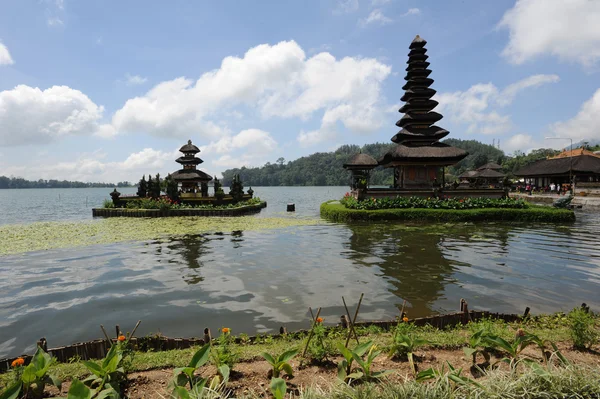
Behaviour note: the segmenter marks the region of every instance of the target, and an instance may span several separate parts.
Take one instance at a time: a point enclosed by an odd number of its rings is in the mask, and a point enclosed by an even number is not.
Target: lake
[[[303,225],[253,231],[216,231],[163,237],[156,239],[47,250],[0,256],[0,358],[31,352],[37,339],[47,337],[50,348],[101,337],[100,323],[114,331],[116,323],[129,332],[139,318],[142,322],[137,335],[159,333],[175,337],[202,336],[203,328],[231,327],[234,334],[276,331],[283,324],[290,330],[309,327],[308,307],[321,308],[326,324],[335,324],[343,312],[342,295],[352,308],[364,291],[365,295],[359,319],[384,319],[396,317],[404,299],[410,318],[457,310],[460,298],[466,298],[471,309],[522,313],[527,305],[536,313],[566,311],[585,302],[594,308],[600,306],[600,251],[597,238],[600,231],[600,215],[577,213],[577,222],[567,225],[483,223],[437,224],[413,223],[334,224],[319,220],[319,203],[344,196],[347,187],[253,187],[256,195],[268,202],[268,207],[253,218],[303,219]],[[101,205],[111,189],[56,189],[0,190],[0,225],[28,224],[40,221],[75,221],[79,223],[107,223],[91,219],[91,208]],[[285,212],[287,202],[296,203],[296,213]],[[122,194],[136,191],[132,187],[121,190]]]

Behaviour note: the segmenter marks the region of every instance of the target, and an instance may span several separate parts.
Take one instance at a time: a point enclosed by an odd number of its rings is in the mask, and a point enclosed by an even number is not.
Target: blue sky
[[[568,145],[569,140],[544,140],[546,136],[593,140],[600,138],[600,23],[600,0],[497,0],[493,1],[375,0],[226,1],[1,0],[0,5],[0,175],[92,181],[138,180],[143,173],[167,173],[176,170],[177,149],[189,139],[201,147],[202,169],[214,175],[230,167],[261,165],[281,157],[290,160],[319,151],[330,151],[342,144],[388,142],[395,133],[409,44],[417,33],[426,39],[440,112],[445,118],[437,124],[451,131],[449,137],[499,143],[504,152]]]

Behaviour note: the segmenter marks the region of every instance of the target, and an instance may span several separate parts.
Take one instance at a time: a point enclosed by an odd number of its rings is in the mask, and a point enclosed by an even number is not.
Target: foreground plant
[[[112,345],[106,356],[100,364],[90,361],[82,361],[86,368],[90,371],[91,375],[83,381],[84,385],[91,389],[91,397],[104,398],[108,397],[113,398],[117,398],[121,397],[121,392],[127,377],[123,364],[123,360],[125,356],[125,351],[127,344],[125,337],[121,335],[116,344]]]
[[[317,317],[312,327],[313,335],[310,341],[307,349],[309,354],[312,359],[318,362],[321,362],[327,359],[327,356],[331,354],[331,350],[326,340],[326,330],[322,323],[323,323],[323,318]]]
[[[176,368],[174,371],[174,377],[170,384],[173,392],[173,396],[180,398],[187,398],[201,395],[205,390],[208,379],[194,374],[197,370],[205,364],[206,364],[210,357],[211,344],[207,343],[194,354],[187,367]],[[215,376],[210,382],[209,389],[213,390],[226,384],[229,377],[230,371],[227,365],[223,364],[218,367],[219,375]],[[189,383],[190,393],[184,388]]]
[[[281,373],[283,370],[289,377],[293,376],[293,370],[291,366],[288,362],[293,358],[299,353],[299,349],[295,349],[284,352],[276,358],[268,353],[264,352],[260,355],[270,364],[272,368],[271,373],[273,378],[279,378]]]
[[[391,370],[377,371],[373,371],[372,366],[374,359],[381,354],[371,340],[365,343],[357,345],[354,350],[350,350],[340,343],[338,343],[338,348],[344,359],[338,365],[338,378],[343,381],[361,380],[368,381],[379,379],[392,372]],[[352,366],[354,360],[360,366],[354,369]],[[362,356],[367,355],[365,360]]]
[[[239,357],[237,353],[233,349],[233,339],[230,328],[224,327],[221,330],[221,334],[218,339],[218,346],[212,346],[211,355],[211,359],[216,368],[220,370],[222,365],[226,365],[229,371],[232,370]]]
[[[29,364],[24,367],[24,360],[20,358],[13,361],[12,365],[15,369],[16,380],[13,384],[8,386],[6,390],[0,395],[0,399],[31,398],[42,398],[45,386],[50,383],[60,389],[61,387],[61,381],[53,375],[48,373],[49,368],[56,361],[38,345],[38,347]]]
[[[568,319],[573,346],[578,349],[588,349],[593,345],[597,343],[599,334],[595,326],[596,321],[594,315],[585,308],[574,308],[568,315]]]
[[[489,342],[487,340],[491,335],[486,328],[482,328],[472,334],[470,338],[469,337],[468,347],[463,347],[463,350],[466,356],[472,358],[472,363],[476,365],[476,358],[478,353],[481,353],[484,358],[485,363],[490,363],[490,355],[488,351]]]
[[[401,321],[397,326],[392,337],[392,342],[390,348],[390,356],[394,356],[401,357],[406,356],[409,362],[413,374],[416,374],[416,368],[414,362],[414,357],[413,355],[417,347],[429,344],[429,341],[416,337],[413,331],[415,327],[411,324],[408,324],[408,319]]]
[[[448,362],[447,363],[449,371],[446,371],[443,364],[441,370],[430,368],[418,373],[415,381],[420,382],[433,379],[451,386],[454,390],[457,386],[473,385],[481,388],[481,385],[475,381],[465,376],[461,375],[463,368],[457,369]]]

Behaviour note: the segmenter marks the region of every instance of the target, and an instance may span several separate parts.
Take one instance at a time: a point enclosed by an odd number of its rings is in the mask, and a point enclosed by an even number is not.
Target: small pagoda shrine
[[[438,142],[443,138],[448,135],[448,131],[433,124],[442,119],[442,115],[432,110],[438,105],[437,101],[430,99],[435,95],[436,91],[430,88],[434,80],[428,77],[431,73],[425,46],[427,42],[417,35],[409,47],[407,74],[405,78],[407,83],[401,88],[406,91],[400,100],[406,103],[398,110],[405,115],[395,124],[402,129],[390,140],[399,145],[379,159],[379,164],[385,167],[394,168],[393,189],[429,189],[435,186],[444,186],[444,167],[457,163],[468,155],[466,151]]]
[[[371,170],[378,166],[378,162],[372,157],[367,154],[359,153],[352,156],[347,162],[343,164],[343,168],[351,172],[351,189],[367,189]]]
[[[181,164],[183,168],[171,174],[172,179],[176,181],[180,187],[181,194],[199,194],[203,197],[208,197],[208,182],[212,180],[212,177],[202,171],[197,169],[197,166],[204,161],[195,155],[200,152],[199,148],[197,146],[193,145],[191,140],[187,140],[189,141],[178,150],[184,154],[184,155],[175,160],[177,163]]]

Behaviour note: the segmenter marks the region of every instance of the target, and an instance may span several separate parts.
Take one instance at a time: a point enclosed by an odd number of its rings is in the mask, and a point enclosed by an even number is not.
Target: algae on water
[[[6,225],[0,226],[0,256],[34,251],[112,243],[127,241],[138,241],[156,239],[167,236],[174,236],[212,232],[229,232],[238,230],[245,231],[285,228],[295,226],[314,225],[322,222],[317,219],[283,218],[259,218],[248,216],[246,217],[209,217],[131,218],[114,218],[99,220],[79,222],[43,222],[24,225]]]

